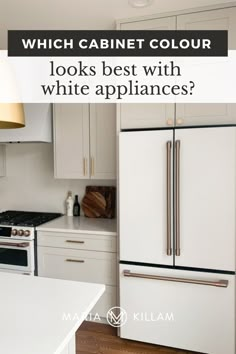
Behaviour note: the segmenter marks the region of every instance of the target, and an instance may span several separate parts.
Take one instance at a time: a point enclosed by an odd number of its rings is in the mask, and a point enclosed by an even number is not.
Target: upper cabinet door
[[[174,104],[119,104],[119,115],[118,117],[120,120],[121,129],[131,129],[150,128],[170,126],[174,126]],[[167,17],[164,18],[126,23],[121,23],[121,30],[176,30],[176,17]]]
[[[89,167],[89,104],[56,104],[54,107],[54,172],[56,178],[85,179],[89,178],[90,174]]]
[[[171,164],[172,160],[171,151],[171,146],[173,139],[173,131],[169,130],[157,131],[131,132],[120,133],[119,140],[119,209],[120,215],[119,219],[120,227],[120,259],[127,261],[173,265],[173,257],[167,254],[168,243],[167,240],[170,236],[172,231],[171,213],[171,200],[167,196],[167,185],[169,189],[168,195],[171,196],[171,181],[172,171]],[[169,149],[166,148],[169,141]],[[171,241],[169,238],[171,246],[173,246]],[[166,203],[168,198],[169,204]]]
[[[221,9],[209,11],[193,13],[189,14],[181,15],[177,16],[177,29],[180,30],[228,30],[228,43],[229,49],[236,49],[236,6],[231,8]]]
[[[90,163],[91,179],[116,179],[116,108],[115,104],[91,104],[90,107]]]
[[[182,126],[210,125],[219,124],[236,124],[236,104],[176,104],[176,126]],[[177,16],[177,30],[228,30],[229,45],[229,49],[236,49],[236,7],[231,8],[209,11],[195,13]]]
[[[219,128],[193,129],[178,129],[175,133],[175,139],[180,141],[179,164],[179,205],[180,214],[179,219],[180,241],[180,256],[175,256],[175,264],[179,266],[184,266],[222,270],[235,271],[235,233],[236,229],[235,225],[236,195],[236,128],[232,127]]]

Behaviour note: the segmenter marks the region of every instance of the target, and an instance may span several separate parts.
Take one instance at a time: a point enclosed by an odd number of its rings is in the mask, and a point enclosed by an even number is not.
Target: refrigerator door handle
[[[176,140],[175,145],[175,256],[180,256],[180,207],[180,197],[179,199],[180,193],[180,140]]]
[[[167,149],[167,256],[171,256],[172,255],[171,240],[171,153],[172,143],[173,142],[169,141],[166,143]]]
[[[229,283],[228,280],[223,280],[211,281],[196,279],[186,278],[170,277],[164,276],[160,276],[148,274],[135,273],[130,271],[131,270],[124,270],[122,274],[126,277],[130,277],[146,279],[175,282],[182,283],[192,284],[210,286],[218,287],[223,288],[227,288]]]

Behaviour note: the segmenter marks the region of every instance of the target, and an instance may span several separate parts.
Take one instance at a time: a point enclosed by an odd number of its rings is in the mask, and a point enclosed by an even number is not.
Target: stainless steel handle
[[[227,288],[229,283],[228,280],[207,281],[205,280],[194,279],[186,278],[188,279],[182,278],[172,277],[162,276],[150,275],[148,274],[134,273],[128,270],[124,270],[123,275],[127,277],[141,278],[146,279],[158,280],[163,281],[177,282],[184,283],[201,285],[212,286],[216,287]]]
[[[86,165],[85,159],[84,157],[83,160],[83,173],[84,177],[86,174],[86,170],[85,163]]]
[[[86,261],[82,260],[68,259],[66,259],[66,262],[70,262],[79,263],[83,263]]]
[[[167,144],[167,255],[170,256],[172,255],[171,240],[171,151],[172,145],[171,141],[168,141]]]
[[[74,243],[78,244],[76,243],[80,244],[84,244],[85,242],[84,241],[72,240],[66,240],[67,243]]]
[[[2,242],[0,242],[0,246],[5,246],[10,247],[8,246],[12,247],[25,248],[29,247],[29,243],[28,242],[18,243]]]
[[[180,256],[181,251],[180,250],[180,140],[175,141],[175,254],[176,256]]]

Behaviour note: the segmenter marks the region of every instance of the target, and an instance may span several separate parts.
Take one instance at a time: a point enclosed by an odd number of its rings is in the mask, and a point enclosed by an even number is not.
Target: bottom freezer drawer
[[[211,273],[187,271],[139,266],[120,265],[120,305],[127,313],[127,322],[120,327],[120,336],[124,338],[183,349],[212,354],[235,354],[235,275],[215,274]]]

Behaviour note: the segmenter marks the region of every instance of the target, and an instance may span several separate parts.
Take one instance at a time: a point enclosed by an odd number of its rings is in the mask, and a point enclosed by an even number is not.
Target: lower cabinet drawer
[[[235,354],[235,275],[229,275],[177,270],[139,266],[120,265],[120,306],[127,312],[128,320],[120,329],[120,337],[151,343],[210,354]],[[222,280],[228,281],[227,287],[216,286]],[[209,283],[208,285],[196,284],[198,280]],[[178,282],[183,279],[191,282]]]
[[[116,252],[116,248],[117,238],[114,236],[88,234],[72,233],[67,233],[59,232],[61,233],[52,232],[38,231],[37,236],[38,242],[38,246],[52,247],[59,248],[68,248],[73,249],[98,251],[109,252]]]
[[[112,253],[87,251],[67,249],[63,249],[48,247],[44,247],[38,246],[38,272],[39,276],[79,281],[99,283],[114,286],[116,286],[116,255]]]

